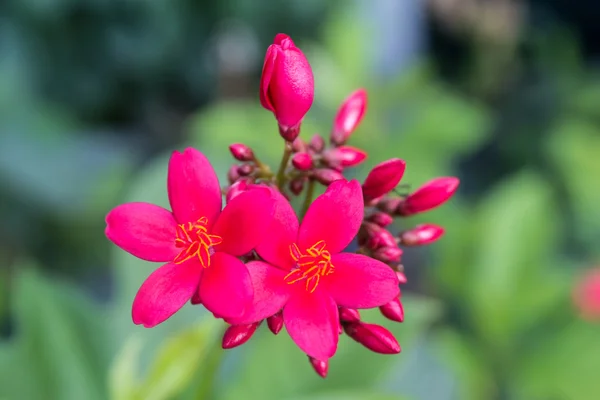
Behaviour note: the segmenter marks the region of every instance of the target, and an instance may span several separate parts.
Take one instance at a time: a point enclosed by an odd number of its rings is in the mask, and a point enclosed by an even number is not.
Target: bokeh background
[[[486,399],[583,400],[600,398],[600,323],[581,318],[571,298],[581,274],[599,264],[600,216],[600,4],[591,0],[330,0],[204,0],[2,0],[0,10],[0,400],[349,399],[482,400]],[[134,200],[166,204],[166,165],[170,151],[193,145],[208,155],[223,178],[232,161],[226,147],[234,141],[249,144],[265,160],[275,163],[282,147],[272,115],[260,107],[257,91],[264,52],[276,33],[287,32],[306,53],[315,71],[316,101],[303,126],[303,136],[329,132],[333,116],[343,97],[363,86],[370,93],[368,115],[349,143],[367,149],[369,160],[350,174],[362,180],[373,165],[395,156],[408,161],[404,182],[414,187],[435,176],[456,175],[462,180],[458,195],[442,208],[407,221],[444,224],[447,235],[433,246],[405,252],[404,262],[409,282],[403,291],[406,317],[404,324],[387,323],[376,312],[365,315],[393,330],[404,349],[399,356],[375,355],[344,337],[326,380],[320,380],[284,333],[275,337],[263,327],[245,346],[224,353],[219,347],[222,324],[206,318],[200,307],[188,307],[167,322],[151,330],[132,325],[130,304],[141,282],[156,266],[123,253],[104,238],[104,214],[118,203]]]

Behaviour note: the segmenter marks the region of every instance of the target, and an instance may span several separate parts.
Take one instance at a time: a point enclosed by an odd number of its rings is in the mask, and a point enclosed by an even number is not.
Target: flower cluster
[[[266,53],[260,88],[260,104],[275,115],[284,144],[284,151],[279,169],[274,173],[248,146],[238,143],[230,145],[231,154],[239,162],[229,169],[227,186],[222,190],[216,174],[206,157],[196,149],[188,148],[182,153],[174,151],[169,162],[167,188],[171,210],[147,203],[129,203],[118,206],[107,214],[106,236],[122,249],[144,260],[164,263],[144,281],[133,302],[132,312],[133,322],[149,328],[161,324],[188,302],[204,307],[229,325],[223,337],[222,348],[232,348],[247,342],[264,320],[275,335],[284,327],[292,339],[307,356],[315,371],[325,378],[329,361],[337,350],[339,335],[344,333],[374,352],[392,354],[400,352],[399,343],[385,327],[361,321],[359,309],[379,308],[383,315],[393,321],[402,322],[404,318],[399,285],[407,282],[401,262],[402,246],[418,246],[432,243],[444,234],[443,228],[432,224],[419,225],[394,236],[388,229],[395,219],[430,210],[446,202],[458,188],[458,178],[436,178],[411,193],[401,195],[394,192],[405,171],[405,162],[399,159],[386,160],[373,168],[363,183],[344,179],[344,170],[359,164],[367,158],[366,152],[345,144],[363,119],[367,106],[367,95],[364,89],[357,90],[344,100],[336,115],[328,142],[320,134],[305,142],[299,137],[301,122],[313,103],[314,83],[311,67],[303,53],[288,36],[279,33]],[[304,195],[299,219],[290,202],[290,197]],[[326,185],[325,193],[312,200],[316,184]],[[357,251],[348,251],[349,245],[356,239]]]

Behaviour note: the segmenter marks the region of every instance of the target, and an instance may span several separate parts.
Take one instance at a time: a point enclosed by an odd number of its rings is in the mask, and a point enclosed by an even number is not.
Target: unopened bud
[[[367,218],[367,220],[376,224],[381,227],[385,227],[389,225],[393,222],[393,217],[389,214],[388,214],[384,212],[378,211],[373,214]]]
[[[344,178],[340,172],[331,169],[325,168],[320,168],[313,171],[313,177],[320,183],[327,186],[333,182]]]
[[[366,159],[367,155],[364,151],[353,147],[347,146],[341,146],[336,148],[331,149],[325,152],[323,156],[324,161],[330,166],[335,167],[352,167],[357,165],[361,163]]]
[[[241,345],[247,342],[252,336],[262,321],[261,321],[250,324],[238,325],[232,325],[228,327],[223,336],[222,343],[222,349],[230,349]]]
[[[240,161],[250,161],[254,160],[254,154],[251,148],[246,145],[240,143],[236,143],[229,146],[229,149],[234,158]]]
[[[383,247],[397,247],[396,240],[392,234],[388,230],[381,228],[374,233],[373,233],[369,239],[366,244],[368,248],[373,249],[377,249]]]
[[[299,137],[292,142],[292,151],[295,152],[306,152],[308,148],[307,147],[306,143]]]
[[[227,176],[229,183],[232,184],[238,180],[240,176],[238,172],[239,165],[232,165],[228,171]]]
[[[382,199],[377,203],[377,208],[386,213],[390,214],[394,214],[397,210],[403,200],[402,198],[394,197],[386,197]]]
[[[406,167],[405,161],[398,159],[390,159],[375,166],[369,173],[362,186],[363,190],[363,195],[366,202],[370,202],[383,196],[396,187],[402,178]]]
[[[352,308],[340,307],[339,310],[339,316],[341,321],[346,322],[356,322],[360,321],[360,314],[358,310]]]
[[[202,303],[201,299],[199,295],[199,291],[197,290],[196,290],[190,300],[190,301],[192,305],[197,305]]]
[[[240,176],[247,176],[253,173],[254,171],[254,166],[250,164],[243,164],[238,167],[237,171]]]
[[[272,316],[267,318],[267,324],[270,331],[275,335],[277,335],[281,330],[283,326],[284,322],[281,310],[280,312]]]
[[[396,211],[401,215],[408,216],[433,209],[443,204],[451,198],[456,191],[459,185],[459,179],[454,177],[440,177],[427,182],[407,197],[400,205]]]
[[[303,152],[298,152],[300,153],[295,153],[292,158],[292,165],[297,169],[303,171],[309,170],[312,168],[313,162],[312,157],[309,153]]]
[[[403,322],[404,314],[403,305],[398,297],[390,302],[380,307],[379,308],[382,314],[387,318],[393,321],[399,322]]]
[[[309,148],[314,151],[314,152],[319,153],[323,150],[325,146],[325,142],[323,138],[318,134],[315,134],[311,139],[309,143]]]
[[[290,181],[289,186],[290,191],[295,195],[299,195],[302,191],[304,187],[305,183],[307,179],[306,177],[300,177],[294,179]]]
[[[443,236],[444,232],[444,228],[437,225],[431,224],[421,224],[407,231],[401,233],[400,238],[403,245],[410,246],[418,246],[430,244],[436,241]]]
[[[336,115],[334,122],[334,126],[331,135],[331,142],[336,145],[340,145],[346,142],[346,141],[360,123],[366,110],[367,102],[367,92],[363,89],[359,89],[348,96],[343,102]]]
[[[298,123],[298,125],[290,127],[285,126],[283,125],[279,125],[279,132],[281,137],[288,142],[292,142],[299,136],[300,132],[300,126]]]
[[[238,195],[246,191],[248,187],[248,182],[247,178],[244,178],[239,180],[231,185],[227,190],[226,195],[226,202],[228,203],[234,198]]]
[[[404,272],[402,271],[396,271],[396,275],[398,279],[400,285],[401,284],[406,284],[407,282],[407,278]]]
[[[370,324],[359,322],[345,324],[344,330],[346,334],[359,343],[374,352],[384,354],[398,354],[401,350],[400,346],[393,334],[383,327],[375,324]]]
[[[403,251],[396,246],[387,246],[385,247],[381,247],[374,251],[372,255],[373,258],[381,261],[385,263],[396,263],[400,261]]]
[[[321,361],[309,356],[309,360],[313,368],[317,374],[323,378],[327,377],[328,371],[328,361]]]

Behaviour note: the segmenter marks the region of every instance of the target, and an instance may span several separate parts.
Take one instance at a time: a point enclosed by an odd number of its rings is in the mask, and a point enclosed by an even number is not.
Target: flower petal
[[[257,245],[256,250],[259,255],[266,261],[277,267],[289,270],[293,265],[293,260],[290,255],[290,245],[296,241],[298,233],[299,224],[298,219],[290,203],[280,192],[273,189],[272,191],[275,201],[273,218],[261,242]]]
[[[355,180],[350,181],[340,180],[332,183],[322,196],[317,197],[308,210],[299,229],[298,244],[301,249],[307,248],[322,240],[326,241],[327,249],[332,254],[342,251],[352,240],[357,234],[363,218],[364,208],[360,184]]]
[[[204,270],[199,287],[199,295],[202,300],[202,303],[208,310],[222,318],[239,318],[253,301],[253,291],[251,278],[247,268],[240,260],[226,253],[218,252],[212,255],[210,266]]]
[[[325,291],[320,290],[310,293],[304,289],[304,285],[295,285],[294,290],[283,311],[283,315],[286,328],[290,336],[303,352],[310,356],[320,360],[326,360],[332,357],[336,352],[339,335],[339,322],[338,309],[333,300]]]
[[[207,158],[199,150],[188,148],[182,153],[174,151],[169,162],[168,179],[168,191],[170,204],[176,219],[180,223],[194,222],[204,216],[208,219],[208,229],[214,224],[220,212],[222,204],[221,190],[216,173]]]
[[[368,256],[349,253],[340,253],[332,256],[331,261],[335,269],[334,273],[327,277],[326,283],[328,291],[338,305],[350,308],[371,308],[384,305],[400,295],[398,279],[394,271],[387,265]]]
[[[272,77],[275,66],[276,59],[279,51],[279,46],[275,45],[270,45],[267,50],[264,61],[260,84],[259,96],[261,104],[264,108],[270,111],[274,111],[274,108],[271,102],[268,91],[270,82]]]
[[[120,205],[109,212],[106,218],[107,225],[105,232],[107,238],[124,250],[139,258],[149,261],[160,262],[172,261],[179,252],[175,245],[176,231],[177,224],[171,212],[161,207],[152,204],[139,202]]]
[[[215,250],[219,252],[223,252],[237,256],[245,255],[252,250],[257,244],[261,242],[272,220],[274,201],[270,190],[264,187],[253,187],[252,189],[240,194],[234,198],[226,205],[214,226],[211,234],[217,235],[222,238],[222,243],[216,246]]]
[[[148,329],[159,324],[167,319],[181,308],[192,296],[198,285],[202,272],[200,264],[195,260],[191,260],[181,264],[168,263],[155,270],[144,282],[138,291],[133,302],[132,311],[132,316],[134,324],[141,324]]]
[[[260,261],[252,261],[247,264],[248,271],[250,274],[254,291],[254,298],[252,304],[246,311],[243,317],[226,321],[232,324],[249,324],[264,319],[273,315],[282,309],[289,297],[291,286],[285,283],[284,279],[286,272],[267,263]]]

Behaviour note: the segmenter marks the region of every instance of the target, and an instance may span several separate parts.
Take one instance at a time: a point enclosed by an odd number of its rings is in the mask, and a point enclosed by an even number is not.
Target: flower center
[[[203,217],[194,222],[189,222],[185,224],[180,224],[177,226],[175,244],[177,248],[182,248],[181,252],[174,258],[174,263],[179,264],[197,256],[202,266],[207,269],[210,265],[210,257],[214,252],[212,247],[221,243],[222,239],[220,236],[208,234],[206,227],[208,223],[207,217]]]
[[[296,263],[296,268],[286,275],[284,279],[287,284],[291,284],[305,280],[306,290],[311,293],[315,291],[321,276],[329,275],[334,272],[334,267],[331,261],[331,255],[329,251],[325,250],[326,246],[325,241],[321,240],[302,253],[295,242],[290,247],[290,252],[291,256]]]

